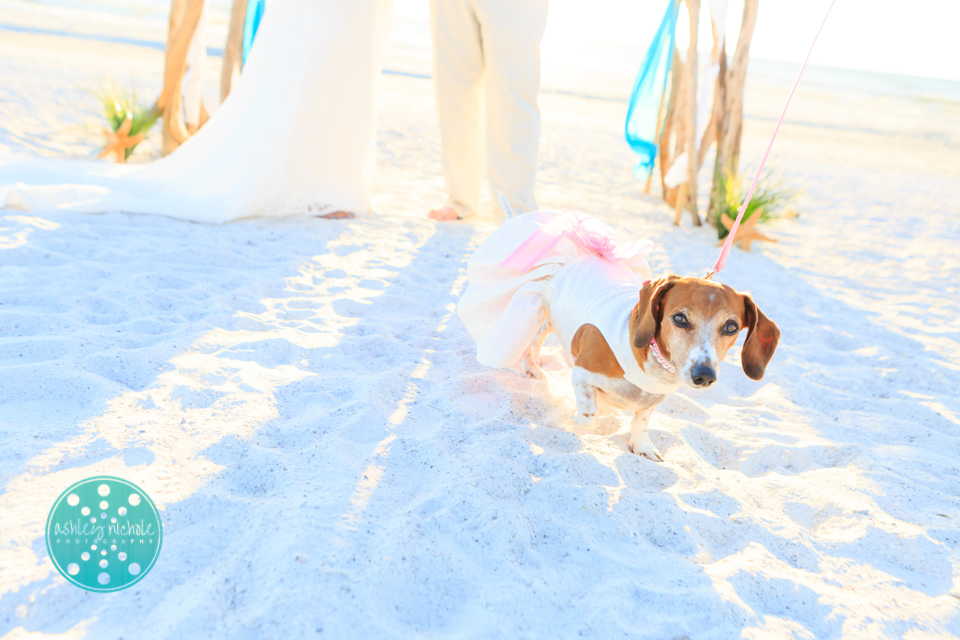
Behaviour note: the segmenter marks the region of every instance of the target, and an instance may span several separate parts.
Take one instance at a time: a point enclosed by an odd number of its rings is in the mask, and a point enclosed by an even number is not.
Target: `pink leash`
[[[827,12],[806,57],[787,100],[772,137],[736,219],[724,243],[717,261],[712,270],[705,275],[703,279],[708,279],[723,269],[736,234],[747,207],[753,195],[785,116],[790,103],[811,55],[816,42],[836,1],[832,0]]]

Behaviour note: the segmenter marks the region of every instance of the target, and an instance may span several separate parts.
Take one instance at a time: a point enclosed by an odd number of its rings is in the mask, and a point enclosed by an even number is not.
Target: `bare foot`
[[[429,211],[428,217],[440,221],[447,221],[456,220],[460,217],[457,211],[451,207],[442,207],[442,208]]]
[[[350,219],[355,218],[355,214],[350,212],[342,211],[335,211],[327,214],[317,215],[316,217],[324,219]]]

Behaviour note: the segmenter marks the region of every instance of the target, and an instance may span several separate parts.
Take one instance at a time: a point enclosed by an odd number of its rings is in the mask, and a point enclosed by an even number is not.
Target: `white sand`
[[[947,101],[908,101],[809,85],[795,105],[778,141],[776,166],[792,185],[803,188],[799,219],[770,226],[781,242],[748,254],[736,249],[721,280],[748,291],[784,332],[777,355],[759,384],[744,377],[735,351],[708,392],[682,390],[655,414],[650,435],[666,459],[659,465],[628,453],[617,417],[605,418],[597,435],[575,427],[568,373],[555,347],[546,349],[547,383],[481,367],[453,308],[465,283],[465,259],[492,229],[487,222],[435,226],[421,215],[443,195],[430,81],[385,75],[375,216],[353,222],[251,221],[208,227],[155,217],[0,213],[0,638],[578,637],[705,638],[941,638],[960,634],[960,499],[960,319],[960,106]],[[626,235],[655,238],[654,273],[700,274],[716,257],[712,230],[670,227],[670,214],[656,198],[639,194],[620,135],[625,104],[546,93],[540,205],[594,212]],[[78,82],[98,79],[120,55],[148,88],[160,78],[161,54],[144,48],[0,31],[0,150],[86,157],[99,141],[73,107]],[[96,474],[120,475],[142,485],[162,510],[166,538],[160,560],[148,577],[127,592],[89,595],[62,580],[47,558],[42,530],[53,499],[72,482]],[[759,157],[786,89],[774,81],[750,89],[743,161]],[[411,60],[395,47],[395,68]]]

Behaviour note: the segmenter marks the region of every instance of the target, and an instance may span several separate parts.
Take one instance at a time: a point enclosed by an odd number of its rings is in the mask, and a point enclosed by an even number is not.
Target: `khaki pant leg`
[[[484,155],[481,115],[481,94],[484,62],[479,25],[476,18],[473,0],[431,0],[431,28],[433,39],[434,79],[435,95],[441,135],[442,166],[449,197],[447,205],[457,209],[461,216],[473,215],[478,210]]]
[[[487,114],[487,166],[493,193],[494,211],[500,221],[504,218],[496,192],[501,191],[517,214],[537,209],[534,195],[541,120],[537,101],[540,85],[540,46],[546,26],[548,7],[548,0],[476,0],[482,40],[486,74],[485,83]]]

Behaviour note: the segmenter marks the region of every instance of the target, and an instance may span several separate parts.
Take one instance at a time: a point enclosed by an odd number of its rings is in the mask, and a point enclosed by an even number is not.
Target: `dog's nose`
[[[691,371],[691,377],[695,386],[700,387],[707,387],[713,384],[717,378],[715,370],[707,365],[695,365]]]

